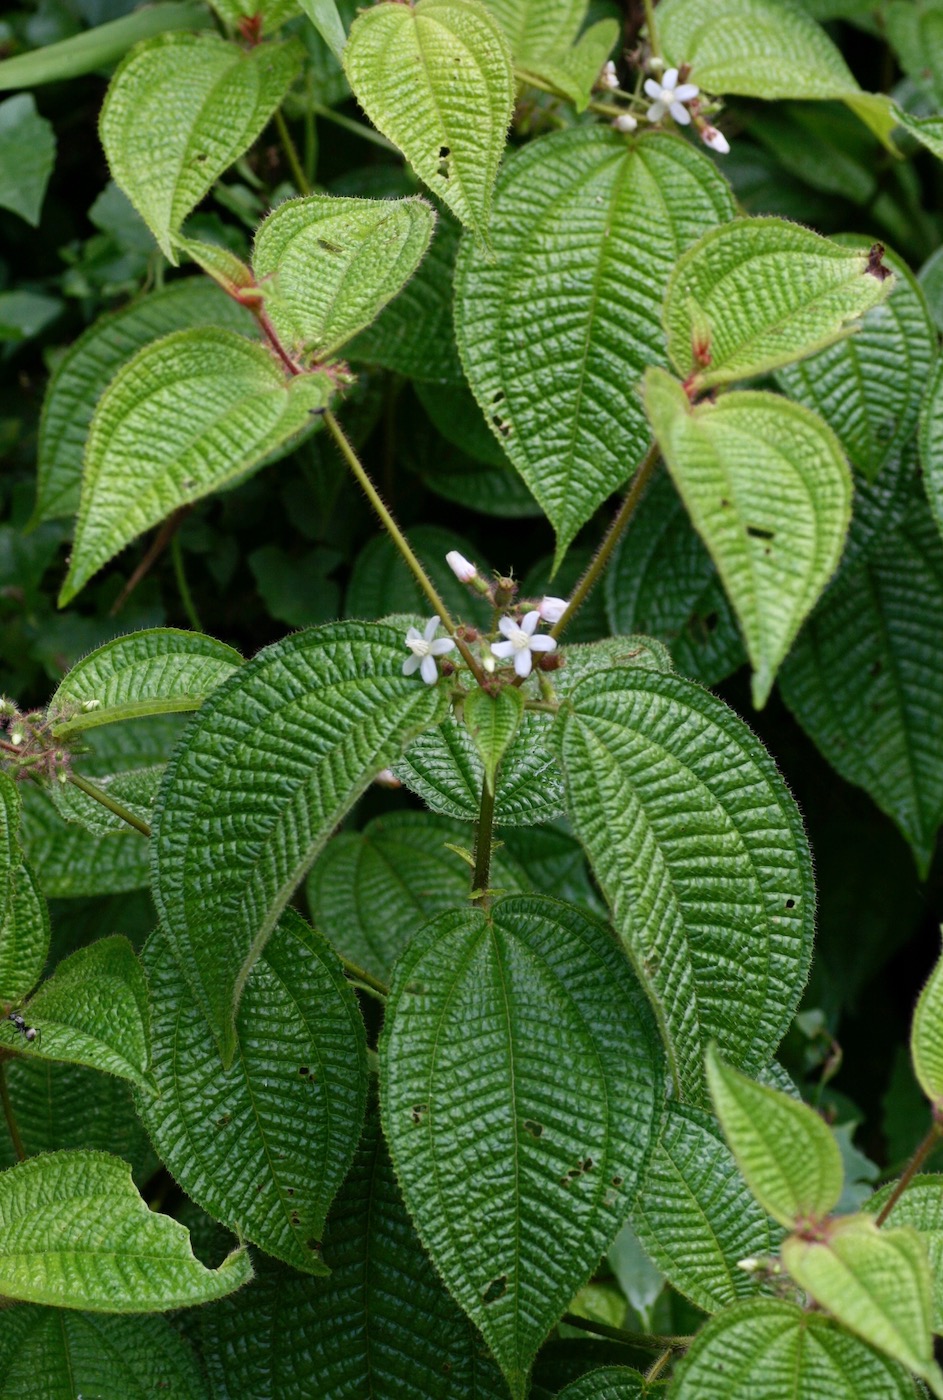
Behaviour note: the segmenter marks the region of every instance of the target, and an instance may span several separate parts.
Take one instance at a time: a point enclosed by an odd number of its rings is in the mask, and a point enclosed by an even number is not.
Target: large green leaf
[[[891,1227],[909,1226],[918,1231],[926,1248],[931,1271],[934,1298],[933,1315],[933,1331],[938,1334],[943,1333],[943,1176],[927,1174],[914,1177],[892,1208],[885,1222]],[[865,1202],[863,1209],[874,1214],[882,1210],[891,1193],[897,1190],[898,1182],[890,1181]]]
[[[514,89],[511,55],[502,29],[478,0],[419,0],[416,5],[381,4],[358,16],[351,28],[343,58],[345,72],[359,102],[375,126],[402,150],[415,172],[481,242],[487,246],[492,190],[512,113]]]
[[[20,845],[21,803],[17,787],[7,774],[0,772],[0,1000],[10,1003],[19,1002],[35,984],[41,975],[49,949],[50,933],[49,918],[42,892]]]
[[[263,650],[208,699],[175,753],[163,785],[155,829],[155,898],[176,956],[228,1064],[235,1050],[234,1017],[247,976],[292,892],[336,824],[377,773],[397,760],[413,735],[441,720],[446,703],[445,691],[401,674],[405,651],[400,633],[380,624],[338,623],[296,634]]]
[[[943,358],[929,377],[920,416],[919,451],[926,497],[939,531],[943,536]]]
[[[126,770],[119,773],[95,776],[95,786],[117,801],[127,813],[149,827],[160,782],[166,765],[162,763],[151,767]],[[73,782],[57,783],[50,784],[49,792],[61,817],[68,823],[78,823],[97,836],[129,830],[129,824],[124,816],[106,807]]]
[[[910,844],[920,872],[926,874],[943,814],[943,659],[938,642],[943,632],[943,544],[926,508],[918,500],[900,525],[888,530],[882,541],[841,573],[802,632],[780,675],[783,698],[812,739],[842,777],[866,789],[878,806],[894,820]]]
[[[531,0],[484,0],[485,5],[497,18],[507,38],[516,61],[522,62],[527,58],[538,58],[563,51],[574,42],[586,16],[587,0],[541,0],[538,4]]]
[[[237,1017],[233,1065],[223,1073],[213,1041],[164,934],[158,932],[148,943],[145,960],[153,995],[153,1072],[158,1095],[138,1095],[138,1107],[160,1157],[187,1194],[208,1213],[270,1253],[303,1271],[325,1273],[320,1247],[328,1208],[349,1168],[360,1134],[365,1110],[367,1073],[364,1028],[356,1000],[333,953],[296,913],[287,912],[251,971]]]
[[[693,682],[657,671],[614,670],[583,681],[560,712],[555,736],[567,784],[570,813],[613,914],[616,929],[653,1004],[678,1089],[684,1098],[705,1103],[703,1056],[709,1039],[716,1038],[729,1058],[749,1071],[767,1065],[790,1020],[807,975],[813,930],[814,892],[810,857],[799,812],[766,750],[732,710]]]
[[[21,93],[0,103],[0,207],[12,210],[34,227],[38,226],[45,191],[54,166],[56,151],[56,137],[51,123],[38,114],[32,94]]]
[[[505,1374],[514,1400],[521,1400],[536,1350],[623,1222],[654,1133],[661,1088],[660,1057],[644,1002],[606,927],[563,903],[527,896],[502,899],[489,910],[441,915],[415,938],[397,964],[380,1048],[383,1124],[406,1201],[423,1240],[452,1293],[482,1332]]]
[[[244,1249],[233,1252],[216,1271],[207,1269],[193,1256],[187,1231],[170,1217],[151,1211],[134,1188],[129,1165],[104,1153],[75,1151],[47,1154],[26,1161],[0,1175],[0,1291],[8,1298],[100,1312],[153,1312],[205,1302],[231,1292],[252,1277],[251,1265]]]
[[[264,44],[245,50],[216,36],[173,33],[158,36],[137,46],[118,68],[111,81],[99,121],[101,139],[114,178],[147,223],[168,259],[175,263],[174,242],[184,220],[222,174],[256,140],[299,73],[303,51],[298,43]]]
[[[82,491],[70,569],[60,595],[61,606],[71,600],[87,581],[131,540],[175,510],[198,499],[246,472],[306,426],[310,415],[327,407],[333,386],[326,373],[303,374],[289,379],[267,350],[230,330],[204,328],[176,332],[144,348],[116,375],[98,403],[90,429],[85,458]]]
[[[781,662],[839,563],[851,518],[853,486],[838,438],[818,415],[777,395],[762,391],[739,391],[693,406],[680,383],[663,370],[649,369],[645,382],[645,405],[671,475],[692,520],[712,556],[739,621],[753,669],[752,698],[757,709],[765,705]]]
[[[650,434],[636,391],[647,365],[667,363],[659,309],[677,255],[708,229],[733,216],[732,193],[709,159],[676,137],[654,133],[629,144],[616,133],[596,127],[556,134],[527,145],[504,164],[497,186],[492,231],[497,260],[493,264],[469,242],[462,245],[456,271],[455,332],[468,379],[488,423],[557,531],[558,560],[582,524],[628,477],[649,444]]]
[[[95,835],[83,825],[64,822],[50,793],[32,786],[25,794],[22,829],[23,843],[38,872],[42,891],[48,898],[68,898],[116,893],[145,888],[149,882],[149,843],[137,832],[126,826],[107,835]]]
[[[506,686],[493,695],[480,687],[471,691],[463,702],[463,718],[484,766],[485,786],[489,792],[494,793],[496,772],[520,728],[524,717],[524,697],[519,688]]]
[[[933,1105],[943,1102],[943,957],[937,962],[920,995],[912,1018],[910,1044],[912,1062],[916,1079]]]
[[[642,1375],[628,1368],[614,1366],[592,1371],[560,1392],[557,1400],[642,1400],[651,1393]]]

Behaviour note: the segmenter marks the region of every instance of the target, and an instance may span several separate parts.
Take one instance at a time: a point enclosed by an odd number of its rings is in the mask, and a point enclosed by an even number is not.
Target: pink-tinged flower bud
[[[636,131],[638,124],[637,119],[629,113],[623,113],[614,119],[612,125],[614,129],[622,133],[630,133]]]
[[[596,86],[602,89],[617,90],[619,86],[619,81],[615,65],[612,60],[608,60],[604,65],[598,78]]]
[[[399,789],[402,785],[401,781],[394,774],[390,768],[385,768],[376,775],[375,782],[380,786],[393,789]]]
[[[723,134],[715,127],[705,123],[700,129],[700,137],[704,144],[720,154],[727,154],[730,150],[729,143]]]
[[[479,576],[476,566],[465,558],[460,552],[454,550],[447,553],[446,561],[457,578],[463,583],[470,583]]]
[[[558,622],[568,606],[567,600],[551,596],[546,596],[540,602],[537,609],[542,620],[552,625]]]

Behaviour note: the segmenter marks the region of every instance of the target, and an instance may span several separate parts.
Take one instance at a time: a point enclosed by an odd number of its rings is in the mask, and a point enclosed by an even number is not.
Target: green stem
[[[561,1319],[566,1325],[641,1349],[660,1352],[666,1350],[670,1353],[677,1350],[683,1350],[690,1346],[693,1340],[693,1336],[678,1336],[636,1333],[584,1318],[567,1312]]]
[[[647,1382],[656,1380],[660,1375],[671,1358],[673,1353],[671,1348],[666,1348],[658,1358],[654,1361],[652,1365],[645,1374],[645,1381]]]
[[[186,577],[179,534],[175,534],[171,540],[170,553],[176,581],[181,602],[191,627],[198,632],[203,632],[202,626]]]
[[[604,570],[616,545],[635,511],[659,460],[660,452],[657,443],[653,442],[639,465],[625,498],[597,552],[573,591],[565,611],[549,631],[551,636],[558,637],[568,624],[597,582]]]
[[[911,1181],[918,1172],[943,1134],[943,1123],[938,1116],[939,1110],[935,1108],[933,1121],[930,1129],[914,1153],[890,1195],[875,1219],[875,1224],[880,1227],[886,1220]]]
[[[313,114],[330,121],[350,132],[386,150],[401,154],[398,147],[377,131],[339,113],[328,107],[313,102],[311,109]]]
[[[338,955],[348,977],[352,982],[366,992],[380,1000],[385,1001],[389,995],[389,989],[385,984],[370,973],[342,956]]]
[[[275,114],[275,126],[296,187],[303,196],[311,193],[310,185],[306,177],[295,145],[282,113],[279,108]]]
[[[25,1160],[27,1155],[18,1127],[9,1093],[5,1064],[0,1060],[0,1095],[7,1124],[16,1157],[21,1162]]]
[[[307,103],[304,115],[304,153],[303,164],[305,179],[309,187],[313,186],[317,167],[318,147],[317,131],[313,107],[314,99],[314,77],[313,70],[310,66],[307,73],[306,88]]]
[[[654,12],[654,0],[644,0],[644,9],[649,43],[653,56],[660,58],[661,54]]]
[[[475,859],[472,880],[473,903],[483,909],[488,909],[490,902],[489,885],[492,848],[495,796],[494,791],[486,781],[483,782],[475,840]]]
[[[106,792],[80,774],[71,771],[66,775],[69,782],[146,837],[151,837],[151,828],[134,813],[113,798]]]

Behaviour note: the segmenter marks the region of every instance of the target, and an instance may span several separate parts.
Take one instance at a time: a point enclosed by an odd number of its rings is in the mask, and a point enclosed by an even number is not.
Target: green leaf
[[[37,113],[32,94],[22,93],[0,103],[0,207],[12,210],[33,227],[38,226],[45,191],[54,166],[56,150],[56,137],[51,123]]]
[[[303,50],[298,44],[262,44],[244,51],[217,35],[163,34],[136,47],[118,68],[110,84],[100,116],[99,131],[113,177],[146,222],[168,260],[175,264],[174,241],[185,218],[215,183],[219,176],[253,144],[297,77]]]
[[[943,358],[929,375],[920,415],[919,452],[926,498],[939,531],[943,536]]]
[[[753,669],[752,693],[755,708],[764,706],[781,663],[840,561],[851,517],[853,486],[839,441],[818,415],[777,395],[761,391],[741,391],[693,406],[683,387],[665,371],[650,368],[645,378],[645,405],[671,475],[692,520],[710,552],[738,618]]]
[[[543,0],[537,5],[528,0],[485,0],[486,7],[498,20],[511,48],[515,61],[524,65],[526,59],[536,59],[568,49],[575,41],[585,19],[587,7],[586,0]]]
[[[480,688],[471,691],[463,703],[464,721],[473,739],[484,768],[486,786],[493,794],[497,769],[520,727],[524,717],[524,698],[520,689],[506,686],[493,695]]]
[[[447,701],[445,690],[401,674],[405,651],[400,633],[379,624],[339,623],[299,633],[262,650],[206,701],[168,766],[155,826],[155,899],[176,956],[228,1065],[236,1048],[234,1018],[245,981],[292,892],[338,822],[379,771],[395,762],[414,735],[441,720]]]
[[[198,708],[209,693],[242,664],[242,657],[232,648],[203,634],[168,628],[156,628],[119,637],[90,653],[69,671],[49,702],[47,716],[56,738],[98,726],[145,715],[182,712]]]
[[[880,262],[881,244],[872,252],[842,246],[795,223],[770,217],[739,220],[708,232],[679,259],[667,287],[663,315],[671,362],[697,391],[757,375],[816,351],[847,334],[853,323],[888,296],[895,282]]]
[[[599,21],[584,32],[572,48],[549,53],[544,57],[522,57],[519,64],[520,74],[526,81],[531,75],[544,84],[549,83],[573,102],[577,112],[583,112],[588,106],[601,69],[617,42],[619,35],[619,23],[610,17]]]
[[[648,447],[651,435],[636,391],[647,365],[666,363],[660,312],[664,290],[679,253],[708,229],[734,214],[730,189],[708,158],[674,136],[653,133],[630,143],[614,132],[595,127],[555,134],[529,144],[507,159],[497,184],[492,232],[497,261],[493,263],[466,241],[456,267],[455,331],[467,378],[487,422],[557,531],[557,564],[581,525],[624,483]]]
[[[344,603],[346,616],[379,619],[401,613],[428,615],[428,602],[391,538],[385,532],[374,536],[360,552],[352,571]],[[488,563],[467,539],[446,527],[419,524],[409,530],[409,541],[451,613],[475,625],[488,627],[492,611],[490,604],[460,583],[446,562],[447,553],[454,548],[475,560],[480,572],[488,574]],[[422,626],[422,615],[414,620]]]
[[[166,764],[159,764],[151,767],[126,770],[116,774],[96,775],[95,785],[118,802],[131,814],[146,825],[150,825],[153,807]],[[49,792],[61,817],[67,822],[80,824],[95,835],[105,835],[129,830],[126,819],[107,808],[71,782],[57,782],[50,785]]]
[[[934,97],[943,90],[943,16],[938,0],[887,0],[881,16],[888,42],[895,51],[904,70],[920,89],[930,88]]]
[[[908,1226],[918,1231],[927,1251],[933,1287],[933,1331],[938,1334],[943,1333],[943,1188],[943,1175],[916,1175],[893,1206],[885,1222],[890,1227]],[[870,1214],[877,1214],[882,1210],[890,1195],[898,1186],[897,1181],[891,1181],[871,1196],[862,1208]]]
[[[300,0],[211,0],[212,7],[230,28],[237,29],[246,20],[254,20],[257,15],[261,20],[261,32],[270,36],[288,20],[299,14],[303,7]]]
[[[151,1211],[133,1186],[129,1164],[103,1153],[74,1151],[43,1155],[21,1163],[0,1175],[0,1292],[8,1298],[99,1312],[155,1312],[209,1301],[237,1289],[253,1275],[245,1249],[234,1251],[216,1271],[207,1269],[193,1256],[187,1231],[171,1218]]]
[[[346,45],[347,37],[335,0],[299,0],[299,4],[339,63],[343,62],[343,51]]]
[[[811,1107],[789,1095],[747,1078],[722,1060],[714,1048],[708,1048],[707,1077],[714,1108],[737,1163],[751,1191],[765,1211],[785,1227],[818,1225],[834,1209],[842,1193],[843,1169],[840,1149],[826,1123]]]
[[[911,1057],[915,1076],[923,1091],[935,1106],[943,1100],[943,958],[939,958],[921,993],[912,1017],[910,1040]]]
[[[901,127],[918,141],[923,146],[939,159],[943,159],[943,117],[936,115],[920,118],[897,106],[892,108],[895,124]]]
[[[0,1002],[17,1003],[29,992],[41,975],[48,953],[50,937],[49,917],[44,898],[32,870],[26,861],[18,837],[21,820],[20,796],[12,779],[0,772]]]
[[[49,792],[31,786],[25,795],[22,834],[24,846],[40,875],[42,892],[49,898],[68,898],[116,893],[145,888],[149,882],[149,843],[137,832],[126,826],[107,835],[94,835],[82,825],[64,823]],[[21,996],[30,988],[23,987]]]
[[[80,504],[70,570],[60,595],[60,606],[66,605],[97,571],[135,537],[183,505],[191,503],[246,472],[306,426],[310,416],[328,405],[333,386],[327,374],[302,374],[286,381],[283,370],[266,349],[229,330],[204,328],[176,332],[142,349],[116,376],[100,399],[89,431]]]
[[[120,1397],[124,1400],[148,1400],[159,1393],[175,1400],[207,1400],[207,1389],[195,1354],[164,1317],[86,1314],[26,1305],[7,1311],[0,1335],[0,1370],[3,1376],[3,1397],[29,1396],[31,1400],[63,1400],[76,1395]]]
[[[556,721],[555,742],[566,779],[571,817],[613,914],[614,925],[653,1005],[679,1091],[685,1099],[706,1103],[703,1058],[708,1041],[716,1039],[729,1059],[754,1073],[767,1064],[787,1028],[806,979],[813,933],[814,895],[810,857],[799,812],[766,750],[732,710],[693,683],[662,672],[624,669],[589,678],[575,690]]]
[[[357,100],[375,126],[401,149],[418,176],[475,235],[480,244],[487,246],[492,191],[513,109],[514,79],[510,52],[501,28],[478,0],[418,0],[417,5],[381,4],[358,16],[351,28],[343,56],[344,68]]]
[[[558,1393],[558,1400],[641,1400],[652,1393],[639,1373],[628,1368],[612,1366],[592,1371],[566,1387]]]
[[[902,523],[888,530],[879,544],[841,573],[802,632],[780,676],[783,699],[819,749],[843,778],[864,788],[897,825],[911,846],[920,873],[926,875],[943,815],[943,662],[938,641],[943,633],[943,544],[926,508],[918,500]]]
[[[176,1181],[208,1213],[265,1250],[304,1272],[325,1273],[320,1247],[328,1209],[350,1166],[363,1124],[367,1077],[365,1034],[356,999],[334,954],[296,913],[286,912],[249,977],[236,1021],[234,1062],[224,1073],[203,1016],[195,1006],[166,936],[158,932],[148,943],[144,958],[153,994],[153,1072],[158,1094],[138,1096],[138,1108],[156,1149]]]
[[[44,401],[39,433],[37,499],[32,523],[74,514],[79,504],[83,452],[96,405],[113,376],[140,348],[173,331],[198,326],[220,326],[255,337],[258,326],[251,314],[202,277],[179,280],[95,322],[64,353],[51,376]]]
[[[563,903],[527,896],[500,900],[490,910],[440,915],[415,938],[396,966],[380,1047],[383,1124],[404,1196],[428,1251],[453,1295],[482,1332],[506,1377],[514,1400],[522,1400],[534,1354],[621,1225],[648,1152],[662,1087],[654,1030],[630,973],[604,926]]]
[[[833,1218],[812,1239],[791,1235],[782,1244],[782,1261],[794,1280],[849,1329],[926,1380],[935,1396],[943,1396],[943,1374],[934,1360],[931,1324],[932,1286],[926,1250],[917,1232],[909,1227],[879,1230],[872,1218],[863,1214]]]
[[[633,1207],[630,1219],[647,1254],[675,1287],[707,1312],[713,1313],[756,1291],[755,1279],[738,1266],[743,1258],[772,1255],[781,1236],[749,1192],[714,1119],[705,1113],[669,1099],[663,1119],[662,1131]]]
[[[672,1400],[774,1400],[822,1400],[825,1396],[854,1400],[915,1400],[913,1378],[818,1312],[806,1310],[784,1300],[767,1298],[746,1300],[708,1320],[675,1370],[671,1391]]]

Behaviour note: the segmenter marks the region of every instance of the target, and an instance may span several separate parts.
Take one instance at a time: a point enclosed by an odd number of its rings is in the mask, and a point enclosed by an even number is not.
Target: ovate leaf
[[[500,900],[490,910],[440,915],[416,937],[396,966],[380,1050],[383,1122],[404,1196],[426,1246],[455,1298],[483,1333],[506,1377],[514,1400],[522,1400],[535,1351],[620,1227],[648,1152],[661,1090],[659,1057],[649,1017],[628,968],[604,927],[570,906],[532,896]]]
[[[533,4],[531,0],[485,0],[486,7],[498,19],[517,62],[541,57],[567,49],[575,40],[586,15],[586,0],[544,0],[539,4]]]
[[[919,450],[926,497],[938,529],[943,536],[943,360],[941,360],[930,375],[926,388],[920,415]]]
[[[933,1312],[933,1331],[939,1335],[943,1330],[943,1176],[927,1174],[914,1177],[892,1208],[884,1223],[892,1227],[909,1226],[918,1231],[926,1249],[931,1272],[934,1299]],[[870,1214],[876,1214],[882,1210],[891,1193],[898,1189],[898,1182],[892,1181],[870,1196],[863,1208]]]
[[[416,173],[482,243],[487,246],[492,190],[512,113],[514,89],[511,55],[501,28],[478,0],[418,0],[417,5],[381,4],[359,15],[351,28],[342,62],[355,96],[375,126],[402,150]]]
[[[915,1075],[920,1086],[934,1105],[943,1100],[943,959],[939,959],[921,993],[912,1019],[910,1043],[911,1057]]]
[[[303,51],[298,44],[264,44],[245,50],[214,35],[172,33],[147,40],[132,51],[113,75],[99,121],[100,134],[112,174],[148,225],[168,259],[175,263],[174,240],[185,218],[227,168],[256,140],[298,74]]]
[[[245,1249],[234,1251],[217,1270],[206,1269],[193,1255],[187,1230],[169,1217],[150,1210],[134,1188],[129,1165],[104,1153],[74,1151],[48,1154],[27,1160],[0,1175],[0,1293],[9,1298],[61,1307],[113,1313],[162,1311],[209,1301],[237,1289],[253,1275]]]
[[[261,20],[261,32],[268,34],[275,32],[283,24],[302,10],[301,0],[212,0],[212,8],[234,29],[247,19],[251,20],[258,16]]]
[[[37,113],[33,95],[22,93],[0,102],[0,207],[12,210],[34,227],[38,227],[44,194],[53,169],[56,151],[56,138],[52,124]]]
[[[666,362],[659,308],[677,256],[709,228],[733,216],[730,189],[708,159],[674,136],[652,133],[629,145],[618,134],[597,127],[556,134],[527,145],[506,161],[497,185],[492,232],[497,259],[493,264],[469,243],[463,244],[456,270],[455,332],[468,379],[485,419],[557,531],[558,559],[595,509],[627,480],[649,445],[650,433],[637,392],[645,367]]]
[[[174,333],[140,351],[116,376],[100,400],[92,422],[86,449],[82,492],[70,570],[59,599],[64,606],[103,565],[135,537],[184,504],[191,503],[247,471],[308,424],[309,416],[327,407],[333,386],[326,374],[303,374],[287,380],[280,366],[264,348],[231,331],[207,328]]]
[[[463,704],[464,719],[483,763],[486,785],[493,793],[497,768],[520,727],[524,717],[524,698],[519,688],[505,686],[494,695],[478,687],[469,694]]]
[[[681,385],[663,370],[650,369],[645,380],[645,405],[671,475],[693,522],[711,554],[739,621],[753,669],[753,702],[758,709],[766,703],[779,666],[840,561],[851,516],[853,482],[838,439],[818,415],[779,396],[761,391],[741,391],[693,406]]]
[[[0,773],[0,1000],[17,1004],[33,987],[41,975],[49,949],[50,929],[48,910],[41,890],[20,844],[21,805],[19,792],[12,779],[4,773]]]
[[[584,32],[573,47],[549,53],[545,57],[531,56],[523,57],[518,65],[521,76],[526,80],[530,77],[536,78],[540,86],[550,85],[566,95],[573,103],[578,113],[584,111],[590,102],[601,68],[616,44],[619,34],[618,24],[614,19],[608,18],[599,21]]]
[[[789,1023],[806,979],[813,931],[814,897],[810,857],[799,812],[768,754],[747,727],[722,702],[693,683],[664,672],[620,669],[590,677],[575,689],[557,721],[556,741],[566,780],[571,817],[612,911],[615,927],[652,1002],[680,1094],[695,1102],[706,1103],[703,1058],[708,1041],[716,1038],[727,1057],[754,1073],[767,1064]]]
[[[380,770],[395,762],[413,736],[442,719],[446,693],[401,673],[405,650],[400,633],[380,624],[338,623],[296,634],[263,650],[209,698],[176,751],[164,781],[155,828],[155,898],[175,954],[228,1064],[236,1048],[234,1017],[246,979],[293,890],[339,820]]]
[[[643,1378],[638,1372],[622,1367],[606,1367],[588,1373],[559,1392],[558,1400],[640,1400],[651,1394]]]

